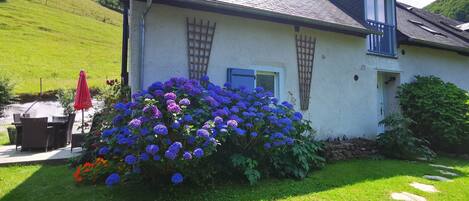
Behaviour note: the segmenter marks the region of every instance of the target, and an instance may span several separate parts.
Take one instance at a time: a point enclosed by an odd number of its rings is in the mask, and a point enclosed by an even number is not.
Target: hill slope
[[[441,14],[443,15],[459,21],[465,22],[469,22],[469,0],[438,0],[424,8],[434,13]]]
[[[60,88],[75,88],[80,69],[85,69],[89,77],[89,85],[94,86],[102,86],[106,78],[118,78],[120,69],[121,30],[121,15],[101,6],[94,1],[89,0],[0,0],[0,76],[7,76],[16,83],[15,92],[20,93],[39,93],[39,79],[42,78],[44,91],[52,90]]]

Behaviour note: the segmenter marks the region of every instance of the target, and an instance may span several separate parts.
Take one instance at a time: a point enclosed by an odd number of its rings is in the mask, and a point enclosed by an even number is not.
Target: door
[[[383,73],[378,73],[377,78],[377,110],[378,118],[377,116],[378,122],[378,128],[377,132],[378,134],[383,133],[385,129],[384,126],[379,124],[385,117],[385,99],[384,95],[385,89],[384,78]]]

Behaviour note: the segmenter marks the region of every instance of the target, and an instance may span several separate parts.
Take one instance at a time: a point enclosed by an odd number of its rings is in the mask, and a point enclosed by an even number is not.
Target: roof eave
[[[408,38],[408,42],[417,44],[421,44],[427,46],[443,49],[453,51],[455,51],[459,53],[469,54],[469,47],[464,47],[454,46],[438,43],[433,42],[419,39],[413,38]]]
[[[364,37],[369,34],[380,34],[380,32],[373,30],[365,28],[361,28],[349,26],[317,20],[300,17],[297,17],[285,14],[272,12],[254,8],[238,5],[228,4],[223,2],[213,1],[187,0],[156,0],[155,3],[159,3],[163,4],[183,7],[198,6],[202,10],[206,10],[215,11],[212,9],[225,10],[237,13],[244,13],[252,15],[261,16],[274,19],[274,18],[283,21],[283,23],[297,25],[301,26],[310,25],[319,29],[324,29],[330,31],[334,31],[341,32]]]

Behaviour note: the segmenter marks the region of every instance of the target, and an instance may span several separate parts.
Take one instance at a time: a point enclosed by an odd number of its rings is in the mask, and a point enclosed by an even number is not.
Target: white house
[[[462,23],[390,0],[152,0],[130,0],[125,2],[129,9],[129,83],[133,91],[145,88],[155,81],[163,81],[176,76],[199,78],[203,75],[208,75],[214,83],[221,85],[228,81],[237,86],[244,85],[248,87],[262,86],[273,91],[280,99],[289,101],[310,120],[322,139],[344,136],[373,138],[381,129],[378,124],[385,116],[397,110],[398,104],[395,95],[397,87],[402,83],[411,81],[415,75],[435,75],[469,91],[469,32],[456,27]],[[127,51],[125,44],[123,52]]]

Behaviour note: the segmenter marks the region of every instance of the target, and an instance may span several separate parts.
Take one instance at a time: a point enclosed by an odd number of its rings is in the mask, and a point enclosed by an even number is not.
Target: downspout
[[[127,66],[128,60],[128,48],[129,32],[128,19],[129,1],[123,1],[123,8],[124,6],[123,13],[123,34],[122,49],[121,78],[121,84],[124,86],[128,86],[128,81],[129,79]]]
[[[145,10],[141,17],[140,27],[140,31],[141,37],[140,36],[141,41],[140,54],[140,64],[139,83],[139,89],[141,90],[143,89],[144,81],[143,77],[144,73],[145,65],[144,63],[145,59],[145,20],[146,16],[150,10],[150,9],[152,5],[152,0],[147,0]]]

